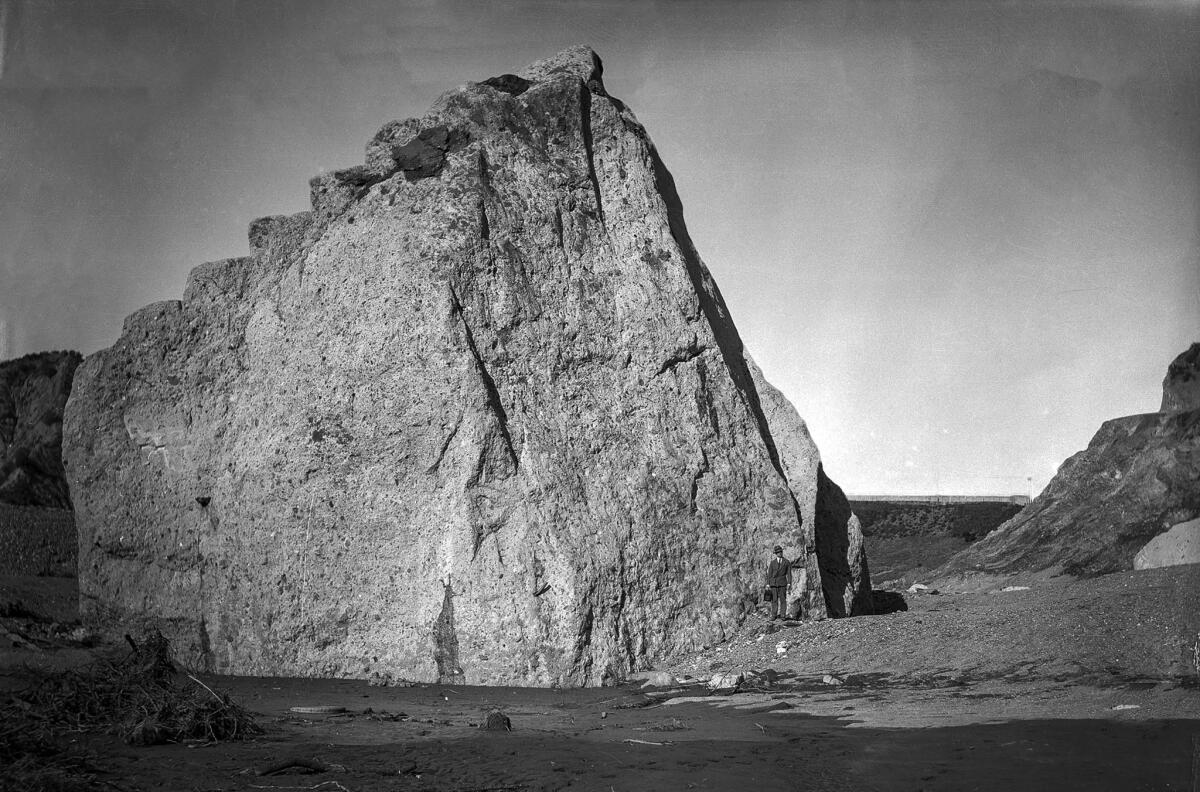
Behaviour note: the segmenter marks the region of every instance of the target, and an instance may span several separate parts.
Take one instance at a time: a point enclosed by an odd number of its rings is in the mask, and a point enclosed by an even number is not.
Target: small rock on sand
[[[483,723],[480,724],[480,729],[491,731],[511,731],[512,727],[510,719],[501,711],[497,709],[492,709],[487,715]]]
[[[671,687],[677,684],[676,678],[668,672],[662,671],[648,672],[645,676],[645,680],[642,685],[643,688],[648,687]]]

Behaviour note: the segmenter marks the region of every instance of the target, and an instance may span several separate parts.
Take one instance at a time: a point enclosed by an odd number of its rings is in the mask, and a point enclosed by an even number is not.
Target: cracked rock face
[[[1018,514],[960,553],[933,574],[934,578],[975,573],[1003,575],[1049,570],[1078,575],[1092,575],[1134,568],[1136,556],[1152,539],[1200,516],[1200,404],[1186,396],[1196,377],[1195,362],[1200,356],[1200,344],[1194,344],[1171,364],[1164,382],[1163,408],[1158,412],[1106,420],[1086,448],[1065,461],[1045,490]]]
[[[154,304],[129,317],[117,345],[84,361],[66,413],[65,451],[80,527],[81,608],[90,624],[124,632],[142,621],[161,628],[192,666],[232,673],[401,678],[478,684],[599,685],[670,654],[721,641],[751,608],[773,543],[808,552],[815,544],[775,450],[741,343],[716,286],[691,245],[672,180],[634,114],[604,91],[599,59],[577,47],[523,70],[447,92],[423,118],[389,124],[368,143],[365,165],[313,179],[311,212],[251,223],[251,257],[204,264],[192,271],[182,300]]]

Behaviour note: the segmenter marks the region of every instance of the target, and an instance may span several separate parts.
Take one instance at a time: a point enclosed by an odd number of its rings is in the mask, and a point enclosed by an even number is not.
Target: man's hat
[[[777,544],[774,548],[774,551],[779,552],[783,551],[782,550],[782,547],[778,545]]]

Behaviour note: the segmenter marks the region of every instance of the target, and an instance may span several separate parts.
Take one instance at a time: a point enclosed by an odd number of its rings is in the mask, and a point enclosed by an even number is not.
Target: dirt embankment
[[[952,556],[984,536],[1020,511],[1021,505],[1005,501],[953,503],[930,503],[895,501],[871,501],[851,500],[851,506],[860,522],[867,547],[872,580],[876,587],[906,587],[946,561]]]

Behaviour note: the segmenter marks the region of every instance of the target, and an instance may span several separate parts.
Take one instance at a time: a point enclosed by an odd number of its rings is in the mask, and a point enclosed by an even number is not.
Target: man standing
[[[767,584],[770,588],[772,596],[772,620],[780,619],[787,617],[787,593],[790,575],[791,562],[784,557],[782,547],[777,545],[774,549],[774,556],[769,564],[767,572]]]

